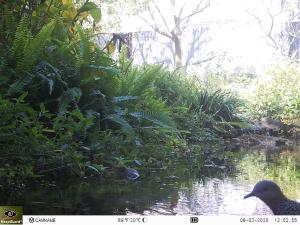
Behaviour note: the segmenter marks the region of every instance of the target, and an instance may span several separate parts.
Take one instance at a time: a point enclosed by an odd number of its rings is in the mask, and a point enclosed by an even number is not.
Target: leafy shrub
[[[298,64],[287,62],[285,62],[270,69],[266,75],[259,81],[257,90],[256,91],[255,99],[252,99],[253,106],[249,107],[249,110],[253,110],[253,114],[259,117],[265,116],[277,118],[279,119],[299,117],[300,109],[300,68]]]
[[[43,131],[44,129],[43,125],[39,121],[38,113],[30,107],[24,104],[24,99],[26,96],[26,92],[13,102],[9,101],[0,96],[0,115],[1,119],[0,124],[0,161],[1,165],[0,172],[1,180],[8,185],[20,185],[26,179],[30,177],[35,177],[34,169],[35,159],[37,157],[46,155],[53,146],[50,140],[45,136]]]
[[[130,61],[121,54],[119,62],[115,62],[94,43],[92,29],[82,28],[79,24],[89,15],[97,21],[100,15],[95,4],[87,1],[77,9],[72,1],[55,0],[57,1],[39,1],[34,7],[26,5],[24,13],[14,2],[5,4],[3,16],[0,21],[5,23],[0,28],[6,35],[1,34],[0,65],[0,165],[1,185],[21,187],[26,181],[37,178],[54,179],[92,174],[102,177],[112,177],[136,160],[140,161],[145,166],[152,164],[161,165],[168,155],[185,147],[187,139],[202,140],[213,136],[215,128],[219,123],[227,123],[235,120],[239,102],[233,95],[220,91],[210,91],[202,87],[193,79],[164,69],[158,66],[133,67]],[[7,27],[8,23],[15,27]]]
[[[189,133],[195,139],[205,139],[215,136],[213,130],[221,124],[230,124],[230,122],[238,120],[237,114],[240,106],[241,106],[241,101],[232,93],[219,90],[210,90],[206,87],[201,86],[195,78],[191,77],[187,77],[177,73],[161,69],[156,78],[155,85],[159,90],[157,93],[173,111],[172,113],[174,121],[178,124],[179,128]]]

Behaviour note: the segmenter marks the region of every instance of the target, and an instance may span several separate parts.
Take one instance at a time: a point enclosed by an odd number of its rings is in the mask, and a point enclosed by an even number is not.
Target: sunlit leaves
[[[62,0],[62,3],[65,5],[73,5],[73,0]]]
[[[76,11],[75,7],[70,7],[63,12],[63,16],[70,21],[72,21],[75,17],[77,14],[77,9]]]
[[[112,43],[110,43],[106,46],[108,54],[113,54],[115,52],[116,46]]]
[[[74,22],[75,20],[88,19],[86,18],[90,15],[93,18],[94,22],[98,23],[101,19],[101,11],[100,9],[95,3],[86,1],[79,9],[76,9],[75,6],[72,1],[63,1],[64,5],[63,6],[64,10],[63,12],[63,16],[70,21]]]
[[[99,8],[94,8],[96,9],[91,9],[90,11],[91,15],[96,23],[100,22],[102,16],[101,11]]]
[[[78,13],[82,14],[82,13],[87,12],[91,13],[90,14],[93,18],[96,23],[100,21],[101,19],[101,11],[100,9],[95,3],[91,2],[86,2],[79,10],[78,8]]]

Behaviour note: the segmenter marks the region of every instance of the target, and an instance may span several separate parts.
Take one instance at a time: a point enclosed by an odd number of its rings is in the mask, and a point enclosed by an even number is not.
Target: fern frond
[[[0,10],[0,14],[2,14],[1,18],[0,31],[0,37],[1,41],[7,40],[5,41],[10,41],[10,37],[11,39],[14,35],[16,31],[17,26],[16,17],[13,12],[11,8],[10,10],[4,3],[4,7]],[[11,44],[10,42],[9,44]]]
[[[117,97],[113,97],[112,101],[113,103],[117,103],[130,100],[135,100],[139,98],[136,96],[119,96]]]
[[[100,66],[90,65],[89,67],[98,71],[105,72],[109,73],[113,75],[117,75],[121,73],[120,72],[117,68],[108,66]]]
[[[90,40],[90,36],[85,32],[78,26],[77,25],[77,29],[80,40],[78,46],[75,58],[76,58],[76,62],[75,67],[77,73],[78,73],[82,72],[80,70],[84,68],[94,64],[92,43]]]
[[[23,17],[19,23],[19,24],[16,31],[15,36],[12,47],[10,57],[13,60],[18,64],[23,58],[24,56],[24,50],[28,44],[32,39],[31,33],[28,27],[28,21],[26,17]]]
[[[144,71],[137,70],[133,70],[129,73],[127,77],[124,78],[123,83],[123,89],[122,93],[124,93],[124,95],[129,95],[138,96],[143,94],[147,89],[151,88],[157,77],[161,68],[156,66],[157,67],[150,67],[148,68]]]
[[[144,119],[153,123],[161,127],[168,128],[173,128],[175,127],[175,123],[173,122],[169,116],[162,112],[132,112],[128,114],[139,119]]]
[[[27,73],[27,75],[25,76],[23,76],[17,80],[12,84],[11,83],[9,90],[8,88],[7,95],[10,96],[11,96],[17,93],[19,93],[24,90],[24,87],[31,83],[33,79],[34,79],[36,75],[32,73]]]
[[[17,65],[16,71],[20,73],[29,72],[32,68],[40,59],[46,45],[51,37],[51,35],[54,29],[55,25],[55,19],[44,26],[43,27],[37,35],[25,46],[24,51],[23,58]]]
[[[117,114],[111,114],[107,116],[106,119],[108,119],[120,125],[122,130],[127,133],[132,134],[134,133],[134,129],[133,128],[121,115]]]

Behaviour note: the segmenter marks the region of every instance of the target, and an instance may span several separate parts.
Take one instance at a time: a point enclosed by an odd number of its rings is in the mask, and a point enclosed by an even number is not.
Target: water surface
[[[192,215],[270,215],[271,213],[267,206],[256,198],[243,199],[243,197],[251,191],[254,184],[261,179],[268,179],[275,180],[282,188],[285,194],[290,198],[300,200],[300,149],[296,145],[293,149],[277,151],[245,149],[234,152],[230,151],[226,152],[231,161],[230,165],[226,164],[215,166],[209,163],[203,168],[193,168],[193,163],[178,161],[173,168],[151,168],[145,171],[140,171],[141,177],[133,182],[120,180],[109,183],[94,179],[75,181],[70,180],[62,184],[50,186],[48,185],[37,188],[29,188],[23,196],[6,196],[1,199],[1,205],[23,205],[25,214],[55,215],[60,214],[103,215]]]

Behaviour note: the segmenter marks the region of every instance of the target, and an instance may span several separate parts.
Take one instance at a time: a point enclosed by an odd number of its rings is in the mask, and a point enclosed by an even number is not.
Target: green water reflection
[[[109,183],[96,180],[68,181],[62,184],[29,189],[22,195],[9,195],[2,194],[0,205],[24,205],[24,214],[38,214],[42,215],[65,214],[96,215],[130,215],[134,214],[153,215],[222,215],[226,214],[237,215],[270,214],[270,210],[256,198],[243,200],[243,196],[251,191],[252,187],[258,180],[265,179],[273,180],[278,183],[289,198],[300,199],[300,147],[296,145],[293,149],[277,151],[267,150],[241,149],[237,151],[231,151],[227,148],[221,149],[223,159],[219,159],[220,165],[214,166],[209,160],[201,167],[193,155],[184,160],[178,160],[174,166],[168,169],[150,168],[144,171],[140,171],[141,177],[135,182],[121,180]]]
[[[240,172],[239,176],[239,180],[242,182],[254,183],[258,180],[267,179],[275,181],[281,188],[286,195],[287,196],[292,199],[296,199],[300,197],[300,150],[299,146],[295,146],[294,149],[277,151],[267,150],[254,151],[250,152],[245,151],[242,159],[237,165],[237,167]]]

